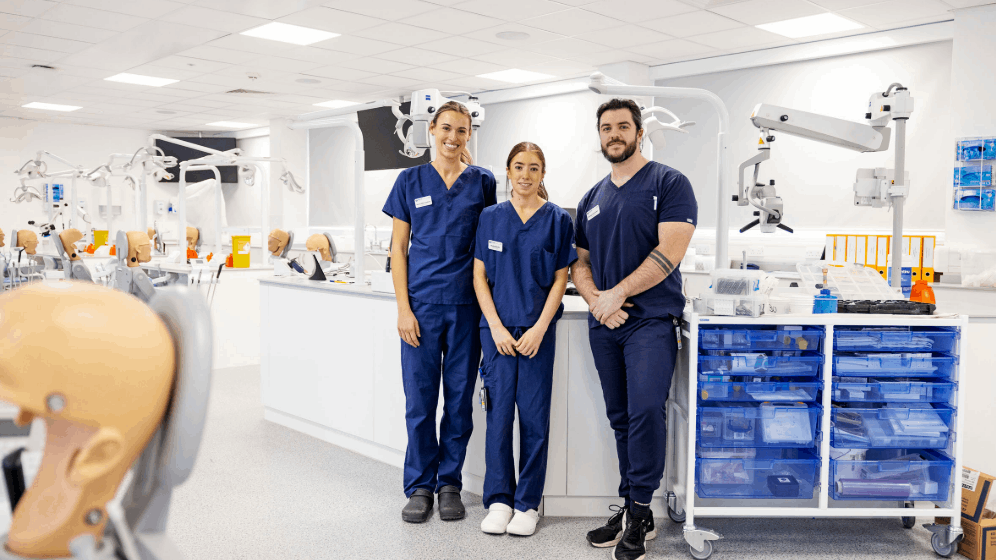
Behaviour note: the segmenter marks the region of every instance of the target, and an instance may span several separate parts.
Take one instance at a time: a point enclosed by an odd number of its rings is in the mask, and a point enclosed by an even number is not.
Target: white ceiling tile
[[[179,102],[175,102],[164,105],[177,110],[197,113],[230,105],[228,101],[222,101],[199,98],[195,98]]]
[[[322,102],[329,100],[327,98],[310,95],[292,94],[284,94],[286,95],[281,95],[274,98],[282,101],[294,103],[300,105],[311,105]]]
[[[586,75],[590,74],[596,70],[595,65],[569,60],[560,60],[556,61],[529,67],[525,69],[548,74],[563,78]]]
[[[489,53],[475,57],[483,61],[504,66],[506,68],[520,68],[526,65],[531,65],[547,63],[556,61],[557,57],[550,56],[528,51],[516,49],[507,49],[493,53]]]
[[[470,0],[461,2],[452,6],[460,10],[499,19],[505,21],[519,21],[566,9],[564,5],[548,0],[505,0],[498,2],[491,0]]]
[[[565,36],[571,36],[620,26],[623,22],[622,20],[576,8],[569,9],[525,20],[521,24]]]
[[[829,10],[835,11],[882,2],[884,0],[809,0],[813,3]]]
[[[9,79],[16,78],[23,76],[29,73],[31,69],[25,68],[0,67],[0,77]],[[15,89],[17,88],[9,87],[6,89]]]
[[[239,34],[229,34],[211,42],[206,46],[242,51],[249,53],[267,55],[274,54],[297,47],[296,45],[260,38],[247,36]]]
[[[161,88],[169,91],[176,90],[186,90],[205,94],[225,91],[232,88],[227,85],[214,83],[200,82],[198,77],[192,80],[187,80],[165,86]]]
[[[156,64],[146,64],[127,69],[128,73],[141,75],[178,80],[190,79],[206,73],[208,71],[201,71],[190,68],[186,69],[182,69],[160,66]],[[110,72],[106,72],[102,78],[111,76]]]
[[[551,32],[528,26],[523,23],[507,23],[502,25],[469,33],[466,36],[497,45],[499,45],[497,50],[503,47],[508,48],[523,48],[532,45],[552,40],[564,38],[566,35]],[[505,32],[514,32],[525,33],[530,36],[525,39],[510,40],[497,38],[497,34]],[[453,44],[449,44],[450,50],[454,50]],[[615,24],[620,25],[620,21]],[[477,56],[472,54],[469,56]]]
[[[19,28],[24,32],[90,43],[97,43],[111,38],[119,32],[115,31],[40,19],[34,19]],[[0,28],[4,27],[0,23]]]
[[[332,66],[326,66],[310,70],[306,75],[324,77],[343,82],[348,82],[358,80],[376,75],[376,73],[362,70]]]
[[[66,53],[45,50],[15,45],[0,44],[0,56],[7,57],[28,59],[36,63],[54,62],[65,57]]]
[[[54,76],[28,72],[28,73],[16,79],[19,86],[19,93],[43,96],[51,96],[71,89],[78,86],[82,85],[91,79],[73,76]]]
[[[39,16],[57,7],[59,3],[47,0],[0,0],[0,12],[34,18]]]
[[[312,47],[300,47],[286,51],[281,51],[280,57],[308,62],[312,62],[322,65],[334,65],[360,58],[360,55]]]
[[[359,82],[344,82],[335,86],[338,90],[352,94],[365,94],[377,91],[383,89],[383,86],[381,86]]]
[[[310,7],[318,6],[323,2],[314,0],[275,1],[271,0],[197,0],[196,5],[213,9],[272,20],[280,18]]]
[[[400,45],[414,46],[422,43],[444,39],[452,35],[442,32],[397,22],[389,22],[364,30],[352,33],[353,35],[370,39],[381,40]]]
[[[419,80],[399,76],[389,75],[380,75],[367,78],[362,80],[363,83],[381,86],[387,88],[400,88],[409,87],[418,83],[419,83]]]
[[[747,0],[747,1],[709,9],[713,12],[749,25],[756,25],[808,16],[826,12],[826,10],[805,0]]]
[[[311,46],[318,48],[322,48],[342,52],[351,53],[363,56],[371,56],[398,49],[398,45],[392,43],[361,37],[345,35],[317,43]]]
[[[461,55],[474,57],[481,54],[498,51],[505,47],[495,44],[495,43],[467,37],[461,37],[459,40],[459,50]],[[454,52],[454,40],[448,39],[425,43],[420,45],[421,49],[447,54]]]
[[[243,65],[233,65],[219,71],[197,77],[193,80],[208,83],[231,83],[227,79],[245,80],[244,84],[240,84],[239,87],[247,87],[247,89],[253,89],[245,84],[251,85],[255,81],[274,79],[288,76],[291,73],[278,70],[261,70],[251,63]],[[249,75],[259,76],[257,78],[250,78]]]
[[[727,30],[746,26],[742,23],[707,11],[697,11],[641,23],[640,25],[675,37],[682,38],[702,34]]]
[[[5,13],[0,13],[0,29],[7,30],[19,30],[23,29],[35,20],[30,17]]]
[[[339,63],[337,66],[382,74],[386,74],[412,68],[416,65],[377,58],[365,57]]]
[[[696,10],[696,8],[675,0],[601,0],[591,4],[584,5],[582,9],[627,22],[634,23],[692,12]]]
[[[393,75],[409,78],[415,80],[429,82],[443,82],[449,79],[460,77],[459,73],[433,68],[415,68],[394,73]]]
[[[716,49],[723,50],[753,46],[758,46],[781,42],[786,38],[754,27],[743,27],[730,30],[694,36],[687,40]]]
[[[149,18],[144,18],[67,4],[61,4],[43,14],[42,19],[122,32],[130,30],[146,22]]]
[[[419,14],[404,20],[406,23],[439,31],[452,35],[460,35],[483,29],[500,25],[502,20],[452,8],[445,8]]]
[[[320,6],[291,14],[279,19],[278,22],[307,27],[341,34],[352,33],[382,24],[385,20]]]
[[[444,86],[448,89],[451,87],[459,89],[468,90],[473,93],[500,89],[508,87],[508,83],[484,78],[472,77],[463,77],[450,80],[443,84],[438,85]]]
[[[573,55],[583,55],[609,51],[612,48],[574,38],[565,38],[526,47],[531,51],[560,58],[567,58]]]
[[[377,58],[407,64],[411,66],[432,66],[449,61],[456,60],[458,57],[452,55],[420,48],[406,48],[379,54],[375,57]]]
[[[173,55],[156,60],[152,63],[157,66],[197,72],[201,74],[218,71],[227,67],[230,63],[219,62],[195,58],[186,56]]]
[[[68,0],[67,3],[79,6],[142,17],[155,19],[181,8],[186,5],[183,3],[166,0]]]
[[[381,19],[394,21],[399,20],[408,20],[414,16],[437,9],[439,6],[416,0],[381,0],[374,2],[365,2],[354,0],[332,0],[322,3],[327,7],[364,15]]]
[[[655,61],[668,60],[676,60],[685,58],[718,53],[719,51],[715,48],[686,40],[678,39],[644,46],[634,51],[639,54],[653,58]]]
[[[593,31],[575,36],[575,38],[610,47],[627,49],[643,44],[651,44],[674,38],[664,33],[643,27],[628,24],[623,26],[610,29]]]
[[[140,100],[156,101],[163,103],[171,103],[180,102],[185,98],[174,95],[162,93],[159,89],[155,91],[137,92],[129,96]]]
[[[278,56],[259,57],[245,65],[258,69],[262,72],[269,71],[299,73],[323,66],[319,63],[302,61],[285,58]]]
[[[251,53],[239,50],[222,48],[208,45],[203,45],[180,52],[179,54],[185,57],[209,61],[220,62],[231,64],[241,64],[253,60],[258,57],[255,53]]]
[[[0,39],[0,43],[22,46],[67,53],[76,52],[92,45],[91,44],[57,37],[39,35],[23,32],[9,32]]]
[[[557,3],[563,4],[569,6],[578,7],[587,5],[595,2],[598,0],[556,0]]]
[[[878,28],[884,28],[894,24],[916,19],[947,14],[951,8],[938,0],[894,0],[892,1],[840,11],[840,15],[867,25]]]
[[[476,76],[478,75],[507,69],[508,67],[504,65],[495,63],[467,58],[464,58],[443,63],[436,65],[432,65],[432,67],[464,75],[469,75]]]
[[[65,58],[65,63],[119,71],[156,60],[202,44],[218,37],[222,32],[192,27],[158,20],[152,20],[102,43],[97,44]],[[149,37],[157,37],[161,40],[149,41]]]
[[[962,8],[971,7],[989,4],[993,3],[992,0],[944,0],[945,3],[955,8]]]
[[[237,33],[266,24],[268,20],[235,13],[221,11],[192,5],[181,8],[160,18],[161,20],[232,33]]]
[[[630,61],[645,64],[649,63],[653,59],[647,56],[623,50],[614,50],[601,53],[596,53],[587,55],[572,57],[568,60],[578,63],[586,64],[597,68],[601,66],[621,62]]]

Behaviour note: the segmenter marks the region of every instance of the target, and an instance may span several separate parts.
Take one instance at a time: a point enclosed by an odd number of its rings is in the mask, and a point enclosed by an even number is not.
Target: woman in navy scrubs
[[[533,143],[523,142],[513,148],[507,159],[507,176],[513,191],[511,200],[486,209],[482,214],[477,232],[474,269],[474,286],[483,314],[480,324],[480,335],[483,352],[481,370],[487,405],[486,466],[483,502],[490,512],[481,525],[484,533],[530,535],[535,531],[546,476],[556,324],[563,311],[562,301],[568,280],[568,268],[577,258],[573,242],[574,231],[570,216],[565,210],[549,202],[544,184],[545,160],[542,150]],[[513,461],[512,430],[516,406],[519,413],[520,448],[518,485]]]
[[[481,211],[496,203],[495,177],[487,170],[470,164],[465,147],[471,135],[471,115],[464,105],[449,101],[438,108],[429,128],[435,139],[436,159],[428,164],[406,169],[400,174],[382,210],[393,219],[392,252],[392,272],[396,293],[408,438],[403,477],[407,503],[401,515],[406,522],[420,523],[427,520],[433,505],[433,493],[438,494],[440,518],[444,520],[461,520],[466,514],[459,495],[462,487],[461,473],[472,428],[473,395],[481,348],[477,328],[481,315],[472,286],[474,242]],[[436,415],[440,386],[442,378],[444,402],[438,442],[436,435]]]

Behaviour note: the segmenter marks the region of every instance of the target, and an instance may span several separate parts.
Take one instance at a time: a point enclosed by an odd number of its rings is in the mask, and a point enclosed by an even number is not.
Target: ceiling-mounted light
[[[76,106],[54,104],[38,102],[32,102],[21,106],[23,107],[21,108],[46,110],[66,112],[76,111],[82,107]]]
[[[793,39],[861,29],[863,25],[832,13],[825,13],[816,15],[797,18],[776,22],[758,25],[757,28],[784,36]]]
[[[345,108],[351,106],[356,105],[359,103],[345,100],[331,100],[329,101],[313,104],[316,106],[333,109]]]
[[[512,83],[521,83],[540,80],[544,79],[553,78],[554,76],[546,74],[518,69],[509,69],[507,70],[478,75],[477,77]]]
[[[294,44],[304,46],[334,38],[340,34],[304,27],[276,22],[272,22],[240,33],[243,35]]]
[[[160,87],[178,82],[179,80],[126,73],[122,73],[104,79],[110,81],[138,85]]]

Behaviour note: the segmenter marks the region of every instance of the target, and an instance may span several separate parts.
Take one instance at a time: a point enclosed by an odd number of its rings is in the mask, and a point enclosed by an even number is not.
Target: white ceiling
[[[446,90],[485,91],[513,86],[474,76],[513,67],[551,74],[553,81],[584,75],[605,64],[626,60],[655,65],[786,45],[797,42],[753,27],[759,24],[832,11],[867,26],[853,34],[951,19],[950,9],[993,2],[967,0],[330,0],[0,0],[0,116],[134,128],[169,130],[210,130],[206,123],[223,120],[266,125],[270,119],[318,110],[313,104],[337,98],[361,102],[406,94],[425,86]],[[238,34],[273,20],[340,33],[340,37],[302,47]],[[106,82],[104,78],[123,72],[176,79],[180,82],[160,88]],[[83,106],[73,113],[54,113],[20,108],[31,101]],[[496,38],[501,31],[526,31],[529,39],[513,41]],[[264,96],[233,95],[224,92],[241,88],[272,93]],[[31,69],[33,63],[54,66],[56,70]],[[804,39],[808,42],[846,34]]]

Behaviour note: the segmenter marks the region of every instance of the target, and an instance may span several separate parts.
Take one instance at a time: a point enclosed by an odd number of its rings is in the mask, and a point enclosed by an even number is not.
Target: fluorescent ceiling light
[[[344,100],[333,100],[314,104],[316,106],[335,109],[343,108],[359,104],[355,102]]]
[[[865,26],[832,13],[825,13],[817,15],[758,25],[757,28],[784,36],[792,39],[860,29]]]
[[[304,46],[336,37],[340,34],[276,22],[272,22],[262,26],[242,32],[242,35],[289,43],[297,45]]]
[[[220,122],[207,123],[207,126],[213,126],[225,128],[249,128],[258,126],[258,125],[247,123],[224,121],[218,121]]]
[[[554,76],[546,74],[518,69],[510,69],[501,71],[478,75],[477,77],[512,83],[521,83],[549,78],[553,78]]]
[[[76,111],[77,110],[82,108],[78,106],[63,105],[46,103],[36,102],[32,102],[21,106],[24,108],[33,109],[48,110],[66,112]]]
[[[110,81],[131,84],[156,87],[160,87],[178,82],[179,80],[125,73],[123,73],[106,78],[105,81]]]

